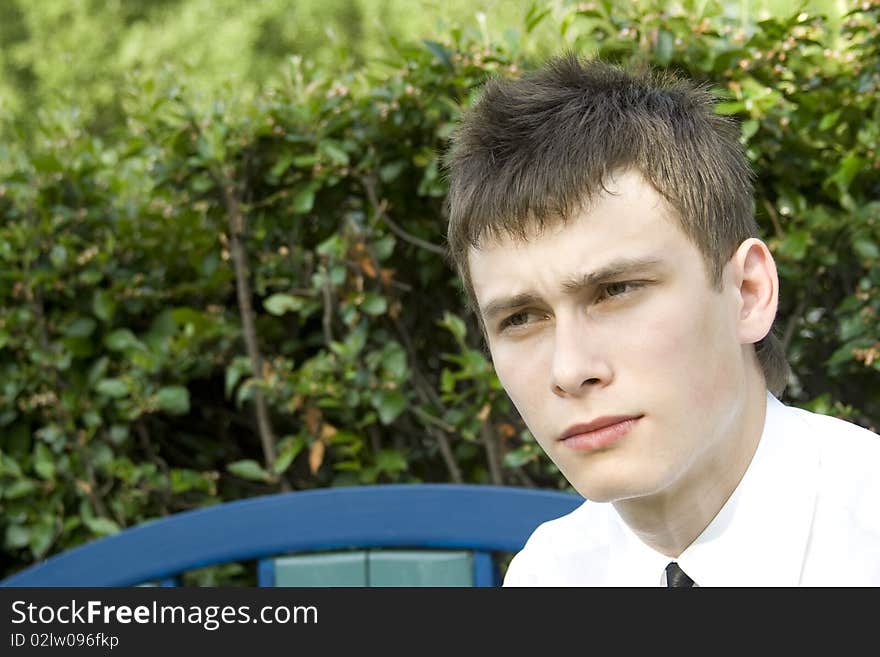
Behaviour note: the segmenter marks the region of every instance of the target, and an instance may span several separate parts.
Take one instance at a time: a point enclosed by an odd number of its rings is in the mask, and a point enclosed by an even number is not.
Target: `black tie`
[[[686,574],[682,570],[676,562],[670,562],[666,568],[667,588],[680,587],[693,587],[694,581]]]

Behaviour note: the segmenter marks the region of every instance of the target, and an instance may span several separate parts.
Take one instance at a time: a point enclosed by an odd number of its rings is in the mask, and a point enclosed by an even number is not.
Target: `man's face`
[[[702,255],[687,238],[656,191],[635,172],[617,175],[611,190],[570,221],[522,241],[507,238],[492,241],[468,253],[471,276],[498,378],[539,443],[579,493],[595,502],[654,497],[655,501],[686,490],[703,490],[723,467],[743,410],[747,359],[736,333],[738,306],[727,266],[722,291],[711,286]]]

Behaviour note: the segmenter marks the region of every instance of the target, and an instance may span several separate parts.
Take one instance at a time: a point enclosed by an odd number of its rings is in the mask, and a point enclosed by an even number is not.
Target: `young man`
[[[478,104],[462,118],[446,161],[450,181],[448,248],[481,322],[499,379],[540,445],[586,502],[577,511],[539,527],[510,565],[504,585],[766,586],[880,585],[880,440],[872,433],[849,423],[785,406],[777,400],[789,374],[783,352],[771,331],[777,308],[778,282],[775,264],[754,222],[750,171],[739,144],[737,127],[714,113],[710,93],[687,82],[650,73],[638,74],[568,55],[521,80],[491,80]]]

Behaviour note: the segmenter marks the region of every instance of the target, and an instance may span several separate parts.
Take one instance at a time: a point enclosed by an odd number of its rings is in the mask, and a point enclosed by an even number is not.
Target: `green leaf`
[[[365,346],[367,339],[367,327],[365,324],[361,324],[349,333],[345,340],[345,350],[350,357],[354,357],[358,355]]]
[[[850,362],[854,360],[853,355],[853,344],[845,344],[834,351],[825,364],[830,368],[833,368],[847,362]]]
[[[759,128],[760,124],[758,120],[750,119],[743,122],[741,126],[741,133],[743,141],[747,141],[755,135]]]
[[[93,386],[95,385],[97,381],[101,379],[105,374],[109,364],[109,358],[105,356],[98,359],[89,369],[87,375],[88,383]]]
[[[105,337],[104,342],[108,349],[115,351],[125,351],[132,348],[143,348],[143,346],[131,330],[125,328],[119,329],[112,332]]]
[[[7,499],[17,499],[28,495],[35,491],[37,487],[33,481],[29,479],[21,479],[12,483],[5,489],[4,496]]]
[[[114,425],[110,427],[109,436],[112,443],[116,445],[120,445],[129,437],[129,428],[124,425]]]
[[[54,478],[55,474],[55,466],[53,456],[48,447],[43,442],[37,442],[34,452],[34,470],[43,480],[50,480]]]
[[[358,460],[348,460],[334,463],[333,468],[337,471],[343,471],[356,472],[362,470],[363,464]]]
[[[249,480],[267,482],[271,480],[270,474],[258,463],[254,460],[246,459],[227,464],[226,468],[229,472],[241,478]]]
[[[102,290],[97,290],[93,296],[92,309],[96,317],[103,321],[110,321],[115,311],[116,304],[112,296],[109,292]]]
[[[289,153],[282,156],[273,166],[270,171],[270,177],[277,180],[281,175],[285,173],[290,166],[294,161],[294,156]]]
[[[253,379],[247,379],[243,384],[239,386],[236,392],[235,399],[236,407],[240,408],[244,402],[253,398],[254,390]]]
[[[386,164],[380,168],[379,175],[382,182],[387,183],[394,181],[406,168],[406,162],[402,160],[399,160]]]
[[[0,475],[3,475],[15,477],[22,477],[22,471],[17,461],[9,456],[0,451]]]
[[[715,105],[715,112],[720,115],[730,115],[740,113],[746,108],[742,101],[731,101],[729,102],[720,102]]]
[[[103,536],[115,534],[120,531],[119,525],[114,521],[110,519],[102,517],[90,517],[82,516],[83,522],[90,531],[99,536]]]
[[[445,368],[441,372],[441,391],[445,394],[451,393],[454,391],[456,383],[456,377],[453,372]]]
[[[53,541],[55,536],[55,521],[50,517],[45,517],[32,527],[29,539],[29,544],[32,554],[37,558],[41,558],[49,548]]]
[[[466,372],[472,375],[484,372],[489,368],[489,364],[483,353],[477,350],[469,349],[462,355],[463,359],[462,363]]]
[[[296,166],[300,168],[309,168],[313,166],[320,161],[319,155],[312,153],[314,154],[309,154],[299,155],[293,158],[292,162]]]
[[[187,387],[176,385],[161,388],[157,394],[157,402],[160,409],[171,414],[182,415],[188,413],[190,409],[190,396]]]
[[[407,357],[405,351],[398,343],[394,342],[387,345],[384,351],[382,361],[382,365],[386,372],[396,381],[401,381],[405,376],[407,372]]]
[[[534,29],[545,17],[551,13],[551,7],[543,10],[538,10],[537,5],[533,4],[526,17],[525,22],[526,33],[530,34]]]
[[[212,486],[203,474],[187,469],[175,468],[170,471],[170,483],[172,493],[177,494],[193,490],[209,492]]]
[[[444,315],[443,320],[439,323],[449,330],[455,337],[460,342],[464,340],[466,333],[466,325],[459,317],[447,311]]]
[[[392,253],[396,242],[394,237],[391,235],[387,235],[371,243],[377,258],[380,260],[386,260]]]
[[[99,381],[95,387],[98,392],[112,398],[121,398],[127,396],[129,390],[129,386],[124,380],[117,378],[110,378]]]
[[[655,48],[655,58],[658,65],[666,67],[670,62],[674,53],[674,37],[672,33],[666,30],[661,29],[658,33]]]
[[[836,170],[829,178],[830,181],[835,183],[841,191],[847,190],[855,177],[863,168],[865,164],[865,160],[858,156],[851,154],[842,160],[840,165]]]
[[[393,474],[399,472],[406,471],[408,466],[406,460],[399,452],[392,450],[381,450],[376,455],[376,465],[380,471]]]
[[[807,248],[809,243],[809,234],[804,230],[797,230],[787,234],[780,244],[779,248],[779,252],[796,260],[801,260],[805,257]]]
[[[250,370],[249,360],[247,358],[237,357],[227,366],[225,374],[225,384],[224,388],[226,397],[228,398],[242,376]]]
[[[330,159],[332,163],[342,166],[347,166],[349,163],[349,158],[348,153],[335,143],[328,140],[320,142],[319,149]]]
[[[178,327],[186,327],[191,325],[197,336],[206,333],[211,326],[214,320],[203,312],[189,307],[176,307],[171,312],[171,318]]]
[[[94,319],[88,318],[79,318],[67,327],[64,333],[65,336],[70,337],[85,338],[91,335],[97,325]]]
[[[63,166],[56,156],[51,153],[38,153],[30,158],[31,163],[38,171],[42,172],[51,173],[63,171]]]
[[[53,266],[59,269],[62,268],[66,264],[68,255],[66,248],[61,245],[54,245],[50,252],[50,260]]]
[[[315,197],[315,190],[310,186],[298,190],[294,195],[291,207],[293,212],[297,214],[304,214],[310,212],[313,208]]]
[[[323,256],[342,257],[342,256],[346,249],[339,234],[333,234],[320,243],[318,245],[315,250],[318,254]]]
[[[831,112],[824,115],[821,120],[819,124],[819,130],[823,131],[834,125],[838,122],[841,112],[840,110],[836,110]]]
[[[880,259],[880,249],[875,241],[873,241],[866,237],[858,237],[853,240],[853,249],[860,257],[873,263]]]
[[[503,460],[503,464],[507,467],[513,468],[517,468],[522,466],[529,462],[534,461],[537,456],[536,452],[529,446],[522,446],[522,447],[512,450],[506,453]]]
[[[282,440],[278,443],[277,456],[273,468],[276,475],[282,475],[289,467],[298,454],[302,451],[306,444],[306,440],[304,436],[298,435],[296,436],[290,436]]]
[[[451,53],[441,44],[435,41],[429,40],[423,40],[423,44],[446,69],[450,71],[454,70],[454,69],[451,59]]]
[[[857,315],[854,315],[843,318],[838,325],[838,332],[842,341],[848,341],[863,334],[866,330],[865,323],[861,316]]]
[[[150,345],[156,347],[160,343],[176,334],[179,328],[173,317],[173,313],[169,308],[159,313],[152,322],[145,338]]]
[[[65,433],[58,424],[52,423],[37,430],[35,436],[51,445],[55,446],[57,449],[63,447],[66,443],[67,438]]]
[[[329,273],[330,281],[335,287],[343,284],[347,276],[347,270],[346,265],[338,264],[330,267]]]
[[[407,397],[400,392],[395,390],[383,390],[375,393],[371,396],[371,401],[374,408],[378,411],[380,422],[386,425],[391,424],[405,409],[408,403]]]
[[[215,182],[209,175],[203,174],[197,174],[191,178],[189,183],[192,190],[199,194],[203,194],[211,189],[215,186]]]
[[[5,547],[9,549],[16,549],[24,547],[29,544],[30,534],[30,530],[24,526],[14,524],[10,524],[6,529],[5,538]]]
[[[280,316],[288,312],[294,312],[300,310],[303,306],[303,300],[288,294],[276,293],[264,300],[263,305],[269,313],[276,316]]]
[[[376,316],[384,314],[387,309],[387,300],[382,296],[372,292],[366,294],[364,300],[360,305],[361,310],[362,310],[369,315]]]
[[[358,476],[360,484],[374,484],[378,478],[379,470],[377,466],[370,466],[362,469]],[[350,484],[338,484],[334,482],[334,485],[352,485]]]

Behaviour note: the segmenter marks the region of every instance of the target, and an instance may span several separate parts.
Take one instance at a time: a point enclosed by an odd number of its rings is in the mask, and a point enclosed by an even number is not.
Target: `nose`
[[[559,396],[579,396],[594,388],[608,385],[613,380],[613,371],[609,359],[610,352],[599,333],[590,327],[588,319],[582,316],[578,317],[564,318],[557,316],[556,321],[551,377],[552,392]]]

